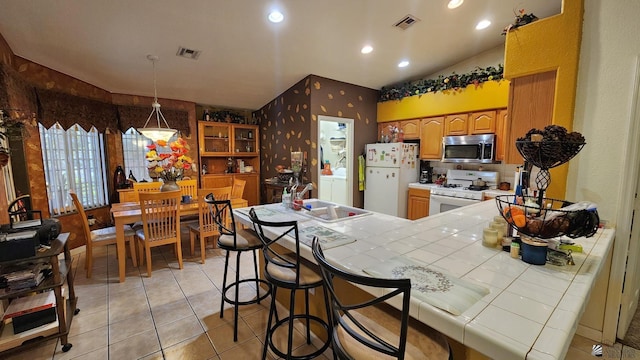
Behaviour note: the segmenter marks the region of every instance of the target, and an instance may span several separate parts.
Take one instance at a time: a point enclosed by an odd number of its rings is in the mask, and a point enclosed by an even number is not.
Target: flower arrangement
[[[163,140],[160,140],[147,146],[149,150],[146,154],[146,158],[149,163],[147,167],[151,173],[156,175],[165,181],[174,181],[182,179],[185,171],[190,171],[194,165],[193,160],[188,156],[189,146],[183,138],[179,137],[176,141],[169,143]],[[158,152],[158,147],[168,147],[170,148],[171,152]]]

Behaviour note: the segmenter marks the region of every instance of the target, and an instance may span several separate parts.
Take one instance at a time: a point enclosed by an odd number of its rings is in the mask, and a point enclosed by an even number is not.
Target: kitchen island
[[[573,253],[575,265],[557,266],[552,265],[536,266],[510,257],[508,252],[482,246],[482,230],[498,213],[495,201],[486,201],[413,221],[377,213],[326,222],[314,219],[305,211],[294,211],[275,204],[261,206],[258,216],[272,217],[269,221],[298,220],[304,242],[309,243],[314,232],[322,232],[326,238],[323,251],[329,260],[357,273],[384,274],[396,264],[403,264],[402,269],[413,268],[412,281],[420,270],[436,274],[446,283],[455,286],[436,289],[433,296],[414,287],[411,300],[411,316],[441,332],[471,350],[465,351],[464,358],[523,359],[563,359],[569,347],[596,280],[611,251],[615,233],[614,229],[599,229],[594,237],[574,239],[583,246],[583,253]],[[237,220],[246,225],[251,225],[247,215],[248,208],[235,210]],[[313,260],[309,246],[300,246],[303,257]],[[462,288],[468,292],[448,291]],[[453,296],[447,304],[447,296]]]

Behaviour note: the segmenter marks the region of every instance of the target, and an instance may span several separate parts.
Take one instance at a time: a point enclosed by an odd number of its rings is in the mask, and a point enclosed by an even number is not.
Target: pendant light
[[[178,131],[175,129],[171,129],[169,126],[160,109],[160,105],[157,98],[156,79],[155,63],[158,61],[158,57],[154,55],[148,55],[147,59],[151,61],[153,65],[154,83],[154,101],[152,104],[152,111],[144,125],[144,127],[137,129],[141,134],[155,142],[159,140],[163,140],[167,142]],[[147,126],[154,115],[157,122],[157,127],[147,127]],[[162,129],[161,125],[160,118],[167,127]]]

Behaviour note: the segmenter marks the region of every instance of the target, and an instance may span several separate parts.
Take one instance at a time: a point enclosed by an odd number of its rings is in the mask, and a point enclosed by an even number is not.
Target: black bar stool
[[[327,322],[320,318],[309,313],[309,289],[322,287],[322,279],[317,268],[314,264],[305,262],[300,255],[300,245],[297,221],[277,222],[269,222],[260,220],[257,216],[255,210],[251,208],[250,216],[257,234],[264,244],[263,253],[265,261],[265,269],[264,274],[266,278],[272,285],[272,297],[262,359],[266,359],[267,351],[269,347],[277,356],[288,359],[310,359],[322,354],[330,346],[331,330]],[[292,355],[294,324],[295,319],[302,319],[306,326],[306,343],[311,345],[311,333],[310,326],[313,321],[326,331],[327,341],[317,350],[307,354],[299,355]],[[276,308],[276,295],[279,287],[291,290],[289,305],[289,317],[278,320]],[[288,333],[286,353],[275,346],[273,339],[273,335],[280,326],[288,325]],[[295,314],[295,295],[297,290],[303,290],[305,297],[305,314]],[[295,239],[295,251],[285,253],[277,249],[275,245],[286,246],[283,242],[289,242]],[[324,302],[328,304],[327,294],[324,292]],[[276,318],[275,325],[272,321],[274,314]],[[265,234],[265,228],[269,234]]]
[[[452,360],[452,355],[446,336],[409,316],[411,279],[388,279],[368,277],[347,272],[329,263],[324,256],[318,238],[313,238],[312,252],[321,270],[325,288],[325,294],[329,294],[330,321],[332,325],[332,347],[335,357],[342,359],[364,359],[383,358],[434,360]],[[385,289],[384,294],[378,297],[374,296],[369,300],[354,299],[348,291],[338,290],[333,286],[335,278],[351,284]],[[397,296],[401,297],[402,309],[398,310],[384,302]]]
[[[217,242],[218,248],[225,250],[226,252],[222,292],[222,300],[220,310],[220,318],[223,318],[224,308],[224,302],[228,303],[234,306],[234,341],[237,341],[238,306],[259,303],[271,293],[271,285],[266,281],[259,278],[257,263],[256,250],[262,249],[262,243],[253,231],[241,229],[237,231],[230,200],[215,200],[212,194],[208,194],[204,201],[210,205],[210,209],[213,213],[214,220],[218,228],[219,234]],[[253,254],[255,278],[240,280],[240,257],[242,253],[250,250]],[[250,282],[255,282],[256,292],[255,298],[247,300],[239,300],[239,289],[241,284]],[[235,281],[227,285],[227,276],[229,264],[229,255],[231,251],[236,251],[236,266]],[[227,292],[234,287],[234,298],[228,297]],[[260,294],[261,288],[260,284],[266,284],[267,290]]]

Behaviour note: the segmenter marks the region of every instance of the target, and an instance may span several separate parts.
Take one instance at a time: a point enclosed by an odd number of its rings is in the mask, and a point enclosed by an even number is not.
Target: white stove
[[[430,198],[429,215],[432,215],[451,210],[463,206],[469,205],[483,200],[484,194],[483,189],[495,188],[498,184],[499,176],[498,172],[484,171],[456,170],[447,170],[447,185],[431,189]],[[484,188],[473,189],[473,180],[480,180],[485,181],[486,185]]]
[[[436,188],[431,188],[431,195],[437,195],[476,200],[483,200],[483,191],[477,190],[469,190],[468,188],[456,187],[440,187]]]

